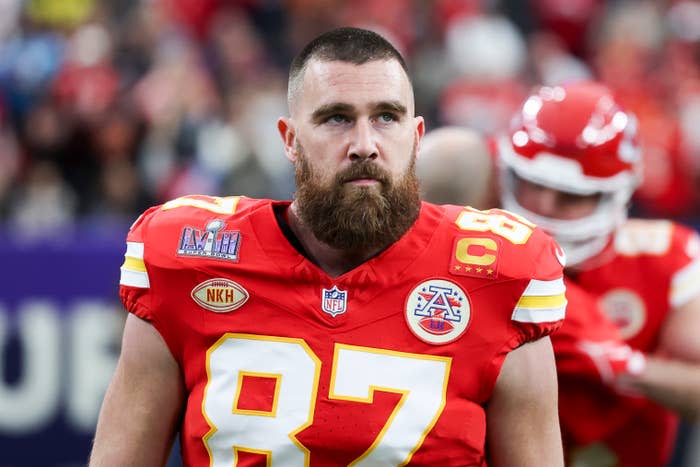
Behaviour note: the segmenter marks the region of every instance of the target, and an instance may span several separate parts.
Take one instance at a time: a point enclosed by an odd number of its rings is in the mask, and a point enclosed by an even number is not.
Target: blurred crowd
[[[700,3],[695,1],[481,0],[0,0],[0,222],[28,232],[48,232],[82,219],[131,219],[147,206],[187,193],[287,198],[293,191],[293,170],[283,154],[276,128],[276,117],[286,114],[286,80],[288,63],[301,46],[317,34],[338,25],[364,26],[384,34],[407,56],[415,84],[418,112],[426,117],[428,130],[445,124],[470,126],[489,136],[507,130],[511,116],[534,84],[554,84],[587,77],[599,78],[615,89],[640,122],[646,174],[634,204],[635,214],[668,217],[700,223]]]

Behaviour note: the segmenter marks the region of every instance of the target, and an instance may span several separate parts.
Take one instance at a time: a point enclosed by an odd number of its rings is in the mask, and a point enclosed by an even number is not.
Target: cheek
[[[390,145],[385,146],[385,150],[390,151],[389,163],[391,172],[395,176],[403,175],[411,165],[416,155],[416,145],[415,140],[411,137],[407,137],[399,140],[392,141]]]
[[[344,155],[342,148],[342,140],[339,138],[326,137],[318,134],[304,139],[303,146],[306,158],[314,162],[316,167],[328,166],[332,164]]]

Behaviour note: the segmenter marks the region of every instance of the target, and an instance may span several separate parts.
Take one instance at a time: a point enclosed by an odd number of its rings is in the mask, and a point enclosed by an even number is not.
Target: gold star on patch
[[[455,264],[454,269],[458,271],[461,270],[461,266],[460,265],[456,265]]]
[[[483,269],[481,268],[476,268],[476,272],[478,273],[482,272]]]
[[[491,269],[487,269],[487,274],[491,275],[493,272],[493,270]]]
[[[469,266],[465,266],[465,271],[469,272],[473,269]]]

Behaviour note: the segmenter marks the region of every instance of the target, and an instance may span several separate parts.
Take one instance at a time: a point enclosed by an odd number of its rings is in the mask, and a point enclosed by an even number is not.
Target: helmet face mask
[[[634,116],[622,110],[608,89],[596,83],[582,82],[560,87],[542,87],[527,99],[515,119],[509,137],[499,142],[500,181],[501,199],[504,208],[525,216],[553,235],[565,250],[569,265],[574,266],[599,253],[605,246],[612,232],[626,219],[628,203],[639,181],[641,166]],[[591,213],[576,219],[563,219],[526,209],[516,197],[518,178],[561,192],[583,196],[599,194],[597,207]]]

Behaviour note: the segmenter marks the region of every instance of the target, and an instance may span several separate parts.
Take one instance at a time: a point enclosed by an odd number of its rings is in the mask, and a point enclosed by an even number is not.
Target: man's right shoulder
[[[248,224],[246,220],[251,213],[269,206],[272,202],[268,200],[259,200],[241,196],[219,197],[199,195],[191,195],[174,199],[163,204],[149,208],[133,223],[127,235],[127,249],[125,266],[132,263],[142,269],[146,264],[165,268],[176,267],[176,257],[203,257],[237,260],[238,248],[242,229]],[[133,257],[131,263],[128,257]]]
[[[261,200],[238,196],[221,197],[201,195],[189,195],[174,199],[148,209],[141,214],[131,226],[128,235],[128,241],[149,242],[159,242],[165,237],[179,234],[183,228],[187,226],[203,230],[212,229],[216,230],[216,221],[226,224],[240,223],[250,212],[270,204],[270,200]]]

